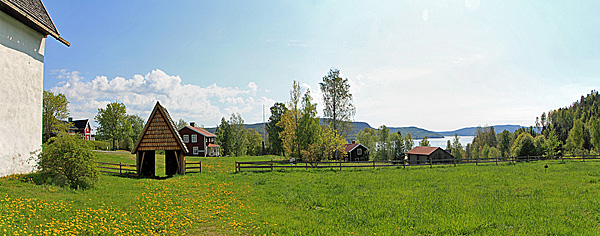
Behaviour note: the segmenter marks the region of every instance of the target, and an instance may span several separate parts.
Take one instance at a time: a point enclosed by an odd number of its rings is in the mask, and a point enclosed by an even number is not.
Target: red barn
[[[186,155],[193,156],[219,156],[220,150],[220,146],[215,144],[216,135],[211,133],[200,127],[196,127],[194,122],[191,122],[189,126],[186,126],[180,129],[179,133],[183,140],[189,151]]]

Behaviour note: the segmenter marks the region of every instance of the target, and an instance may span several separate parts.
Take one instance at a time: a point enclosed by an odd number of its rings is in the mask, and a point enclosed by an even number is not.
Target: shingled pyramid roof
[[[71,44],[61,37],[57,29],[52,21],[41,0],[0,0],[0,10],[13,17],[29,27],[44,35],[50,35],[67,46]]]
[[[189,152],[174,124],[167,110],[157,102],[149,118],[135,147],[132,152],[132,154],[138,151],[165,150],[181,150],[185,153]]]

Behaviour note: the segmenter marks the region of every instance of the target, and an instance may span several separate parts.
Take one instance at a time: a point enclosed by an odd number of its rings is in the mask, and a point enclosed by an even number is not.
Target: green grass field
[[[234,172],[234,161],[269,160],[276,157],[200,158],[203,162],[203,172],[160,179],[142,179],[102,175],[96,187],[89,190],[74,190],[53,186],[36,184],[31,179],[32,175],[4,177],[0,182],[0,235],[63,235],[67,234],[120,235],[239,235],[486,235],[598,235],[600,231],[600,162],[596,161],[553,161],[507,164],[470,165],[396,168],[327,170],[292,170],[269,172]],[[124,153],[98,153],[101,161],[135,163],[134,155]],[[164,174],[164,158],[157,156],[157,174]],[[544,169],[545,164],[550,165],[546,173]]]

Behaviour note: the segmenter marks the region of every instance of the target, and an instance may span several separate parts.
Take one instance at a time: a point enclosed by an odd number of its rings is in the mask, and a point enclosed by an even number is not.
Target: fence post
[[[527,156],[527,162],[531,161],[530,160],[530,158],[528,154]]]
[[[271,159],[271,164],[270,162],[271,166],[271,171],[273,171],[273,159]]]
[[[239,162],[235,161],[235,171],[237,174],[238,170],[238,163]]]
[[[582,155],[582,161],[585,162],[585,155],[586,154]]]
[[[404,156],[403,161],[403,167],[405,170],[406,164],[406,159]]]
[[[476,165],[478,165],[479,155],[476,159]]]
[[[340,171],[342,170],[342,161],[341,160],[339,161]]]
[[[306,166],[305,168],[307,171],[308,167],[308,162],[305,162]]]
[[[498,164],[498,159],[501,157],[496,157],[495,160],[497,166]]]
[[[375,159],[373,159],[373,168],[375,168]]]
[[[202,172],[202,168],[201,161],[199,161],[199,166],[200,172],[199,170],[200,174]]]
[[[432,160],[431,156],[429,156],[430,168],[432,168]]]
[[[456,158],[457,157],[453,156],[453,162],[455,168],[456,166]]]

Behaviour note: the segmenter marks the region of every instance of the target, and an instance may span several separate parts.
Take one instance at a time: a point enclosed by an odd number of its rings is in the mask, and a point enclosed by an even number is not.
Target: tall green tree
[[[244,125],[244,121],[239,113],[233,113],[228,123],[231,127],[232,137],[232,145],[233,151],[235,156],[242,156],[246,155],[247,140],[246,136],[246,130]]]
[[[258,156],[262,151],[262,137],[260,133],[254,129],[246,129],[247,131],[245,135],[247,140],[246,143],[247,144],[246,151],[247,155],[256,156]]]
[[[465,156],[463,148],[461,143],[460,142],[460,138],[457,136],[459,135],[455,133],[455,136],[452,143],[451,148],[451,153],[455,158],[460,160],[461,159]]]
[[[359,142],[360,143],[369,149],[369,154],[367,154],[371,157],[375,157],[376,155],[376,151],[377,137],[375,129],[373,129],[369,127],[365,127],[364,129],[360,131],[357,135],[357,138]]]
[[[234,154],[233,149],[233,135],[231,126],[227,120],[223,117],[222,116],[221,122],[218,126],[216,130],[217,140],[216,139],[217,143],[221,146],[220,151],[220,155],[223,156],[231,156]]]
[[[536,151],[535,149],[534,138],[528,132],[524,132],[520,134],[514,142],[511,148],[511,152],[512,156],[516,157],[533,156],[534,156]]]
[[[400,131],[395,132],[397,133],[392,133],[390,136],[391,149],[393,150],[391,157],[392,160],[402,160],[404,159],[406,155],[406,151],[404,145],[404,140],[402,135]]]
[[[411,134],[410,133],[406,133],[408,134],[404,137],[405,146],[405,150],[406,148],[407,152],[413,149],[414,147],[414,141]]]
[[[595,149],[597,154],[600,154],[600,118],[596,118],[590,122],[590,130],[589,128],[591,139],[591,143],[592,145]]]
[[[304,94],[302,98],[302,102],[301,115],[298,125],[298,139],[300,147],[300,150],[306,150],[314,143],[318,141],[319,135],[321,128],[319,124],[319,120],[316,116],[317,114],[316,107],[316,103],[312,103],[312,98],[310,94],[310,90],[307,90]]]
[[[68,119],[69,113],[68,106],[69,102],[64,94],[60,93],[55,94],[52,92],[44,90],[43,93],[42,126],[43,126],[43,141],[44,143],[50,138],[52,133],[58,133],[62,131],[67,132],[71,124],[63,122]]]
[[[419,146],[428,146],[426,147],[430,146],[430,144],[428,140],[428,136],[426,136],[419,142]]]
[[[277,125],[283,128],[283,132],[279,133],[282,140],[284,150],[291,155],[301,159],[301,152],[299,138],[299,121],[302,115],[300,108],[301,90],[298,82],[294,80],[292,89],[290,92],[290,100],[288,103],[288,109],[283,115],[281,120]]]
[[[585,142],[584,136],[585,130],[585,126],[582,120],[579,119],[574,122],[573,126],[569,132],[568,135],[566,142],[567,149],[571,154],[576,155],[580,155],[584,154],[585,150],[585,146],[584,148]]]
[[[378,130],[377,133],[378,142],[377,143],[377,153],[375,159],[378,160],[390,160],[391,145],[390,144],[390,137],[389,129],[385,125],[381,125]]]
[[[128,134],[126,136],[126,144],[128,148],[128,150],[132,151],[143,130],[144,126],[144,121],[140,116],[136,115],[127,115],[127,120],[126,125],[128,125],[132,128],[126,130],[128,130]]]
[[[346,137],[354,127],[352,121],[356,111],[354,105],[352,104],[353,100],[352,95],[350,92],[350,86],[347,78],[341,78],[339,69],[332,68],[322,79],[320,86],[321,91],[323,95],[324,109],[323,111],[325,120],[332,128],[336,133],[336,135],[340,135]]]
[[[275,154],[279,155],[283,154],[284,157],[285,154],[282,143],[282,140],[279,133],[283,132],[283,127],[276,125],[281,121],[282,117],[288,109],[287,108],[284,103],[280,103],[278,102],[273,105],[270,109],[271,115],[266,126],[267,131],[268,135],[268,141],[272,149]]]
[[[511,146],[510,142],[511,140],[511,135],[509,131],[505,130],[503,132],[499,134],[499,150],[503,156],[508,157],[510,154],[510,150]]]
[[[177,130],[179,130],[183,128],[189,124],[183,119],[181,117],[176,123],[175,125]]]
[[[128,125],[126,108],[124,104],[118,102],[115,102],[107,104],[106,108],[99,108],[98,113],[95,117],[95,121],[98,123],[97,134],[102,137],[108,140],[112,140],[112,147],[115,151],[118,147],[116,141],[118,140],[122,140],[127,137],[131,129],[132,128]]]

